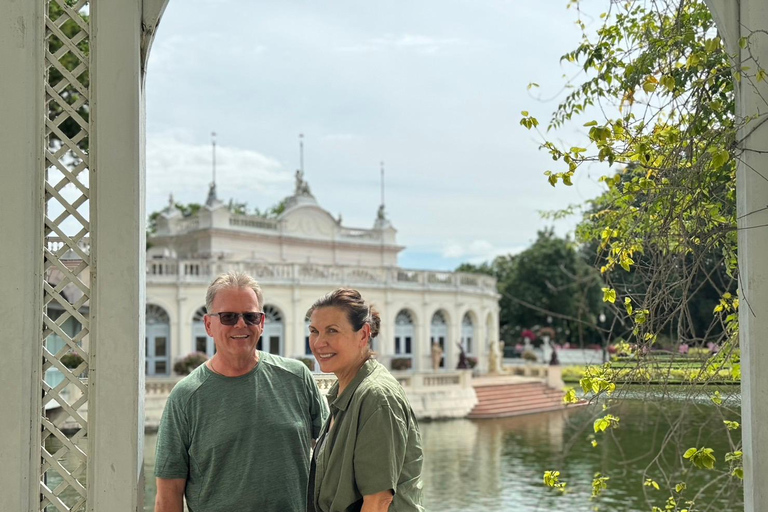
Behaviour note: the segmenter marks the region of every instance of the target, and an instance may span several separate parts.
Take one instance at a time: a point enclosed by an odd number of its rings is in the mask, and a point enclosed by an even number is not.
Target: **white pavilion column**
[[[768,468],[768,409],[765,404],[768,399],[768,373],[764,370],[768,363],[768,152],[768,85],[765,81],[757,82],[754,62],[748,62],[752,69],[742,74],[741,80],[735,83],[737,93],[736,102],[737,119],[754,117],[741,131],[739,136],[742,153],[737,172],[737,197],[739,268],[740,278],[740,341],[742,365],[742,423],[745,506],[745,512],[756,512],[768,510],[768,488],[762,483]],[[768,4],[763,0],[707,0],[729,52],[744,62],[750,53],[764,68],[768,63]],[[741,49],[738,43],[740,38],[748,38],[748,49]]]
[[[742,353],[742,418],[745,479],[745,512],[768,511],[768,489],[763,482],[768,471],[768,409],[765,404],[768,399],[768,372],[764,371],[768,364],[768,153],[768,104],[768,86],[765,81],[759,82],[742,79],[737,88],[737,117],[756,116],[739,134],[743,140],[741,147],[744,151],[737,173],[737,206],[739,234],[738,238],[740,283],[740,342]],[[763,0],[741,0],[741,37],[749,37],[749,48],[762,66],[768,66],[768,34],[751,31],[768,30],[768,4]]]
[[[141,50],[142,0],[101,0],[94,3],[91,10],[93,32],[91,38],[91,149],[92,181],[91,216],[93,239],[91,359],[89,425],[88,511],[133,512],[143,509],[143,435],[145,299],[144,106]]]
[[[0,267],[0,275],[3,285],[0,301],[0,321],[4,335],[3,352],[6,363],[0,373],[0,409],[3,413],[3,435],[0,439],[0,509],[26,512],[36,509],[39,502],[41,388],[43,264],[43,139],[43,96],[43,23],[44,1],[15,2],[3,0],[0,4],[0,69],[2,73],[3,98],[0,103],[0,152],[3,156],[0,172],[2,181],[0,188],[0,231],[4,239]]]

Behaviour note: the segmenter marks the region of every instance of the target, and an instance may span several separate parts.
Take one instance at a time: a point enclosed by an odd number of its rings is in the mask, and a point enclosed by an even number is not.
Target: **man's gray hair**
[[[216,295],[220,291],[224,289],[237,288],[250,288],[255,292],[260,309],[263,309],[263,296],[261,288],[255,279],[245,272],[237,271],[231,271],[220,275],[215,278],[208,288],[206,295],[206,313],[212,313],[212,305]]]

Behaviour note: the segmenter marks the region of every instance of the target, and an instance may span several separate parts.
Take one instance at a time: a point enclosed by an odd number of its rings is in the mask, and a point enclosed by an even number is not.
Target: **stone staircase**
[[[563,392],[549,387],[540,380],[522,379],[511,381],[491,380],[485,381],[478,379],[473,384],[479,402],[467,417],[471,419],[498,418],[565,409],[562,399]]]

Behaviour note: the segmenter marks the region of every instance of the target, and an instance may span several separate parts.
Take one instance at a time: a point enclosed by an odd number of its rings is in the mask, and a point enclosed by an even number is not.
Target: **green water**
[[[421,426],[425,458],[423,477],[427,510],[437,512],[566,511],[571,512],[616,511],[650,511],[652,504],[664,509],[670,488],[683,481],[688,487],[679,503],[695,497],[696,511],[738,512],[743,510],[741,490],[738,480],[729,477],[723,454],[731,450],[722,421],[736,419],[736,412],[728,412],[728,406],[737,411],[739,404],[734,398],[726,399],[725,407],[717,408],[705,397],[691,401],[653,395],[632,397],[613,406],[609,412],[620,418],[619,427],[596,437],[597,447],[591,445],[594,417],[605,414],[601,405],[583,407],[569,413],[547,413],[505,419],[423,422]],[[155,493],[153,474],[155,434],[148,434],[145,439],[145,511],[152,511]],[[713,448],[718,460],[714,471],[693,469],[681,454],[693,446]],[[542,483],[543,471],[557,469],[567,484],[565,495],[547,488]],[[598,500],[590,501],[592,478],[597,471],[609,477],[607,488]],[[642,485],[649,478],[657,482],[662,490]],[[737,442],[741,431],[735,431],[732,435]]]

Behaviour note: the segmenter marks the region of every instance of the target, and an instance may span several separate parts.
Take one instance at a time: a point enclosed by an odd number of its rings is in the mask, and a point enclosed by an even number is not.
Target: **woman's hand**
[[[384,512],[388,511],[389,507],[393,500],[393,494],[392,490],[385,491],[370,495],[365,495],[363,498],[363,505],[360,512]]]

